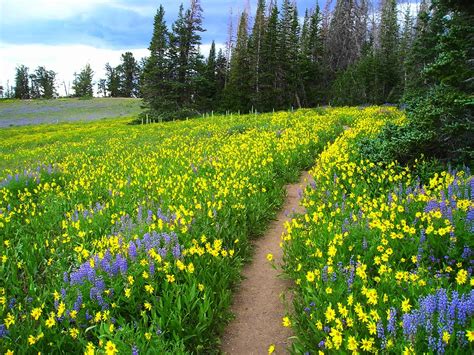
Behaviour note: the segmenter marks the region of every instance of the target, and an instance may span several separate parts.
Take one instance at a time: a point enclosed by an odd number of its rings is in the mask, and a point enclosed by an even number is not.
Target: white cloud
[[[7,21],[11,23],[17,19],[21,19],[23,21],[26,19],[65,19],[86,11],[90,10],[99,5],[110,4],[114,2],[113,0],[37,0],[0,0],[1,18],[2,21]]]
[[[105,78],[105,71],[104,67],[107,62],[114,66],[120,63],[121,54],[127,51],[132,52],[137,60],[149,54],[147,48],[137,49],[118,50],[95,48],[90,46],[80,45],[49,46],[47,45],[13,45],[0,43],[0,84],[6,88],[8,79],[10,87],[14,85],[15,68],[19,65],[23,64],[30,68],[30,72],[40,65],[44,66],[49,70],[53,70],[57,72],[58,93],[61,95],[65,94],[63,82],[65,82],[67,87],[72,84],[74,72],[79,72],[88,62],[94,71],[94,79],[96,82],[101,78]]]

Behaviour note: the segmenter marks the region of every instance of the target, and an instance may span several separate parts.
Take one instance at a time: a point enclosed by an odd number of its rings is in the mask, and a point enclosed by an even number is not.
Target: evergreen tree
[[[202,73],[200,69],[204,68],[203,59],[199,52],[199,47],[201,43],[201,37],[200,33],[204,31],[202,27],[202,8],[199,0],[191,0],[190,8],[186,12],[181,4],[178,17],[172,27],[172,32],[170,38],[170,52],[173,82],[175,97],[178,108],[183,116],[188,116],[196,108],[195,101],[197,100],[198,82],[202,79],[199,77]]]
[[[198,80],[197,85],[197,89],[196,108],[202,111],[210,111],[215,110],[216,101],[218,89],[217,82],[217,58],[215,42],[213,41],[211,45],[210,51],[207,59],[204,66],[200,70],[201,73],[196,80]]]
[[[253,94],[252,95],[252,104],[256,110],[262,110],[261,93],[262,89],[261,89],[262,59],[262,46],[266,28],[265,7],[265,0],[258,0],[257,9],[253,29],[249,41],[249,49],[251,77],[251,82]]]
[[[313,12],[306,11],[300,42],[299,74],[301,78],[301,85],[300,90],[304,106],[313,106],[324,102],[326,87],[325,83],[327,79],[324,71],[323,58],[323,42],[321,32],[321,14],[318,4]]]
[[[403,29],[400,40],[400,49],[399,51],[400,55],[401,77],[401,88],[403,92],[407,89],[408,77],[408,58],[411,48],[413,44],[414,34],[414,27],[413,18],[410,12],[410,5],[405,8]]]
[[[15,85],[15,92],[14,97],[17,99],[29,99],[30,97],[29,78],[29,73],[28,75],[29,68],[23,65],[21,65],[16,68]]]
[[[144,67],[142,77],[141,90],[146,110],[144,115],[148,115],[153,119],[168,119],[171,117],[167,115],[177,109],[173,91],[174,87],[172,81],[174,79],[171,75],[172,70],[172,66],[169,54],[169,33],[164,19],[165,13],[163,6],[160,6],[154,18],[154,29],[152,38],[149,47],[150,55],[146,60],[143,66]]]
[[[281,101],[281,88],[279,84],[280,80],[280,76],[278,68],[279,62],[279,47],[278,24],[279,10],[272,2],[270,9],[270,13],[262,43],[261,64],[262,69],[260,83],[261,81],[261,111],[269,111],[283,107],[283,103]]]
[[[103,95],[105,98],[107,95],[107,80],[105,79],[99,79],[97,86],[98,88],[98,95]]]
[[[285,107],[296,106],[301,107],[301,101],[298,94],[299,83],[301,82],[298,68],[299,40],[299,26],[296,5],[288,0],[284,0],[282,6],[282,16],[279,22],[279,58],[280,60],[279,67],[281,78],[281,92],[284,96],[280,99]]]
[[[250,67],[250,59],[248,47],[249,38],[248,35],[248,14],[244,11],[240,18],[235,48],[233,48],[230,66],[229,82],[225,90],[225,108],[236,111],[239,110],[246,112],[251,109],[251,97],[252,93]]]
[[[337,0],[335,6],[329,25],[326,44],[327,50],[328,62],[333,73],[336,73],[344,70],[350,65],[356,62],[360,56],[365,39],[367,28],[367,19],[368,5],[366,0]]]
[[[139,66],[132,53],[130,52],[125,52],[121,57],[121,63],[117,69],[118,69],[120,77],[120,89],[119,87],[120,96],[125,97],[138,97],[139,93]]]
[[[378,71],[379,83],[380,102],[397,102],[400,97],[401,71],[399,57],[399,30],[397,18],[396,0],[384,0],[382,4],[381,14],[380,31],[379,37],[380,41],[379,47],[377,53],[379,57],[379,62],[380,66]]]
[[[414,38],[411,49],[407,56],[406,64],[405,71],[406,69],[408,79],[405,84],[405,99],[409,99],[410,97],[420,95],[426,91],[428,87],[428,83],[427,78],[421,75],[427,65],[434,61],[436,55],[437,31],[438,25],[434,25],[434,22],[439,22],[439,12],[433,19],[433,15],[426,0],[422,0],[416,22]]]
[[[39,66],[34,73],[30,75],[30,79],[31,85],[30,94],[31,98],[39,98],[52,99],[56,94],[55,82],[56,74],[53,70],[48,70],[43,66]]]
[[[106,86],[110,97],[117,97],[121,96],[120,93],[121,82],[120,69],[119,67],[113,67],[108,63],[107,62],[105,66],[106,74]]]
[[[86,65],[79,74],[74,74],[73,88],[75,97],[89,97],[89,98],[93,97],[93,71],[88,63]]]
[[[228,74],[228,68],[229,66],[227,62],[226,56],[222,49],[219,50],[216,61],[216,96],[215,101],[217,106],[215,107],[221,108],[223,93],[224,89],[226,85]]]

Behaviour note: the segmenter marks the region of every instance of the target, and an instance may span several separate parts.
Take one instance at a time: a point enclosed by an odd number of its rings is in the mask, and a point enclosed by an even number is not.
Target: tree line
[[[121,57],[121,61],[119,65],[114,67],[107,62],[105,66],[106,77],[97,81],[97,94],[108,97],[140,97],[140,76],[142,71],[140,63],[136,60],[131,52],[124,52]],[[7,88],[6,97],[20,99],[51,99],[58,96],[57,87],[57,73],[52,70],[48,70],[43,66],[39,66],[34,72],[30,74],[28,66],[21,65],[16,68],[15,81],[15,86],[12,88]],[[65,83],[63,82],[66,96],[77,97],[94,97],[94,72],[88,63],[78,73],[74,73],[74,79],[72,83],[72,92],[69,94]]]
[[[314,7],[300,13],[295,1],[283,0],[280,6],[274,1],[259,0],[254,15],[245,10],[240,14],[237,28],[230,23],[226,48],[217,52],[213,41],[208,57],[204,58],[200,52],[203,12],[199,0],[191,0],[187,11],[181,6],[178,17],[170,28],[165,21],[164,7],[160,6],[155,17],[153,34],[149,49],[151,54],[145,61],[142,75],[141,90],[149,117],[164,119],[177,118],[210,111],[266,111],[331,104],[342,105],[401,103],[427,94],[434,85],[458,82],[458,89],[464,93],[472,88],[472,6],[469,2],[448,0],[422,0],[415,15],[412,7],[407,5],[403,13],[396,0],[382,0],[378,6],[370,0],[344,0],[328,1],[322,10],[316,0]]]

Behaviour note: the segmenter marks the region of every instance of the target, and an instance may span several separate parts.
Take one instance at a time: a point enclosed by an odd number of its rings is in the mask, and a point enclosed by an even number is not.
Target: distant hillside
[[[39,100],[6,100],[0,101],[0,127],[16,126],[69,121],[86,121],[107,118],[135,116],[140,112],[141,99],[129,98],[97,98],[86,100],[67,98],[69,99]]]

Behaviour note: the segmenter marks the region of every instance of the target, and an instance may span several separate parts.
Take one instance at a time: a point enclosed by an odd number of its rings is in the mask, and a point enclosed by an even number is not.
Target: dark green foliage
[[[30,75],[31,85],[31,98],[39,98],[50,99],[57,95],[55,86],[56,74],[53,70],[48,70],[43,66],[39,66],[34,73]]]
[[[105,67],[106,73],[106,89],[109,97],[119,97],[120,95],[120,75],[119,68],[117,67],[112,67],[108,62]]]
[[[172,26],[172,30],[168,31],[164,18],[164,9],[161,5],[155,17],[153,36],[149,47],[150,55],[145,64],[142,77],[141,90],[144,99],[145,109],[144,117],[153,121],[157,121],[186,118],[198,114],[199,104],[207,101],[200,98],[201,92],[200,84],[205,80],[204,73],[206,67],[202,55],[198,52],[201,41],[200,32],[205,31],[202,27],[202,10],[199,0],[191,0],[190,8],[185,11],[181,4],[178,17]]]
[[[280,84],[282,95],[282,106],[287,108],[294,107],[301,107],[301,100],[298,93],[298,89],[300,81],[298,62],[299,42],[299,26],[296,5],[288,0],[284,0],[282,6],[282,15],[279,24],[279,68],[281,80]]]
[[[125,52],[121,57],[121,63],[118,67],[119,74],[120,78],[120,84],[119,88],[120,96],[125,97],[139,97],[139,83],[140,69],[138,63],[131,52]]]
[[[300,83],[299,90],[303,106],[309,107],[324,103],[326,96],[326,89],[327,75],[323,61],[324,53],[324,46],[321,31],[321,14],[318,5],[312,13],[306,12],[300,37],[299,68]]]
[[[380,28],[380,46],[376,51],[377,60],[379,65],[377,69],[379,87],[377,88],[382,101],[387,102],[398,102],[400,95],[400,78],[401,72],[399,56],[399,29],[397,21],[397,4],[396,0],[386,0],[383,2]]]
[[[171,112],[177,107],[173,103],[171,69],[170,66],[170,59],[168,54],[169,42],[169,35],[164,18],[165,13],[163,6],[160,6],[154,20],[154,30],[151,42],[149,47],[150,55],[144,64],[144,68],[142,78],[141,89],[146,110],[144,115],[148,115],[152,119],[166,119],[167,113]]]
[[[79,74],[75,74],[75,78],[73,82],[74,97],[89,98],[93,97],[93,71],[88,63],[81,71]]]
[[[378,137],[361,143],[361,149],[364,154],[374,160],[383,161],[397,160],[402,163],[410,163],[421,155],[429,159],[433,158],[445,163],[466,164],[472,167],[474,160],[474,119],[473,80],[474,74],[472,60],[474,49],[472,38],[474,37],[472,12],[468,11],[461,5],[444,0],[435,0],[428,9],[425,4],[417,19],[416,34],[405,65],[406,72],[404,101],[407,106],[408,123],[403,126],[387,125]]]
[[[435,158],[441,161],[472,165],[474,161],[474,126],[473,115],[474,103],[472,99],[456,91],[443,86],[435,86],[424,96],[410,103],[408,114],[408,124],[401,126],[390,124],[385,126],[380,134],[375,139],[367,139],[359,144],[363,155],[374,161],[391,161],[396,160],[403,164],[408,164],[422,155],[428,158]]]
[[[277,7],[273,6],[269,17],[266,30],[264,34],[262,43],[261,64],[262,69],[260,77],[260,85],[261,91],[259,101],[260,99],[260,111],[270,111],[281,106],[281,90],[279,86],[279,73],[277,69],[279,63],[278,50],[279,46],[278,27],[278,18],[279,12]]]
[[[15,85],[15,92],[14,97],[17,99],[29,99],[30,97],[29,78],[28,72],[29,68],[23,65],[20,65],[20,66],[16,68]]]
[[[242,110],[240,111],[246,112],[251,109],[251,95],[252,91],[251,84],[250,61],[249,50],[248,46],[249,42],[248,30],[248,14],[243,12],[240,19],[236,44],[233,50],[230,65],[229,82],[224,91],[224,108],[228,110],[235,111]]]
[[[251,98],[253,107],[260,111],[262,110],[262,99],[261,95],[262,91],[261,82],[261,78],[263,71],[262,63],[263,41],[266,30],[265,5],[265,0],[259,0],[258,2],[256,14],[252,32],[249,41],[250,70],[251,72],[251,87],[253,94]]]

